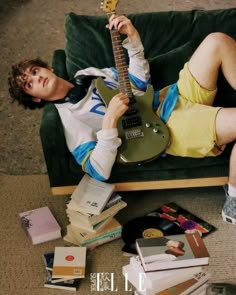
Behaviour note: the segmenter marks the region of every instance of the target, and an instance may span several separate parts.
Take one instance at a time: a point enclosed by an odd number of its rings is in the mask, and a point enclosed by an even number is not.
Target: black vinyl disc
[[[185,231],[181,228],[180,228],[178,224],[172,221],[170,221],[166,219],[154,216],[142,216],[131,220],[124,225],[122,231],[122,238],[125,244],[128,245],[133,245],[138,238],[151,238],[164,236],[171,235],[181,234]]]

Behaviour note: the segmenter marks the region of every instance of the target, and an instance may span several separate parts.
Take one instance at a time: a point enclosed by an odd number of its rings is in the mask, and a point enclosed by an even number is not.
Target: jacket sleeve
[[[92,177],[98,180],[103,181],[109,179],[111,171],[115,161],[117,153],[117,149],[121,144],[121,140],[118,136],[118,132],[116,128],[108,129],[104,130],[100,130],[96,132],[88,125],[74,116],[69,109],[61,109],[61,107],[58,111],[62,120],[63,127],[66,140],[68,148],[74,157],[77,163],[81,165],[82,169]]]
[[[129,60],[129,76],[132,86],[137,89],[143,91],[145,91],[147,86],[150,82],[150,70],[148,61],[145,59],[144,54],[144,49],[140,38],[135,39],[134,41],[130,42],[128,38],[126,38],[123,42],[123,47],[128,50]]]

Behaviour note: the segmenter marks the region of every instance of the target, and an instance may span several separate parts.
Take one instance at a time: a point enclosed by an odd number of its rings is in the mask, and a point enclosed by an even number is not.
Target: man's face
[[[40,99],[48,101],[53,100],[55,94],[55,90],[57,86],[58,82],[58,77],[53,73],[52,69],[49,69],[37,66],[32,66],[27,68],[24,72],[24,73],[17,77],[17,82],[22,88],[24,92],[30,95],[35,98],[40,98]]]

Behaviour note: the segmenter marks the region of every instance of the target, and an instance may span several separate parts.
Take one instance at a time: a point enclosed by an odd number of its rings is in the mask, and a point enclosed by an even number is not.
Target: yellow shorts
[[[216,147],[216,137],[215,124],[216,116],[220,108],[221,107],[212,107],[217,90],[210,91],[201,87],[191,74],[188,68],[188,64],[186,63],[180,72],[177,84],[179,93],[179,99],[167,123],[170,133],[171,140],[170,144],[166,150],[166,153],[172,155],[199,158],[209,156],[214,156],[218,155],[223,151]]]

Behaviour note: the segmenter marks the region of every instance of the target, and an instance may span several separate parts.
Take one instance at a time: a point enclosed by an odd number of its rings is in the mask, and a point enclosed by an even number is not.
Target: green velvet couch
[[[236,39],[236,8],[234,9],[203,11],[198,10],[190,11],[184,11],[158,12],[128,15],[140,33],[145,49],[145,55],[150,63],[152,82],[156,90],[177,80],[179,71],[190,57],[194,50],[207,34],[214,32],[224,32]],[[168,156],[159,158],[149,163],[139,166],[115,164],[109,182],[116,184],[116,191],[123,191],[204,186],[221,185],[227,181],[229,158],[231,146],[230,145],[220,157],[199,159]],[[65,48],[55,50],[52,63],[53,68],[58,75],[67,79],[72,77],[77,70],[90,66],[94,66],[100,68],[114,66],[112,50],[109,31],[104,27],[107,22],[107,17],[79,15],[70,12],[65,19]],[[40,134],[52,193],[56,195],[65,194],[71,194],[84,173],[70,154],[66,146],[62,125],[57,110],[53,104],[49,104],[44,107],[40,130]],[[215,104],[228,107],[236,105],[236,94],[220,73],[218,92]]]

